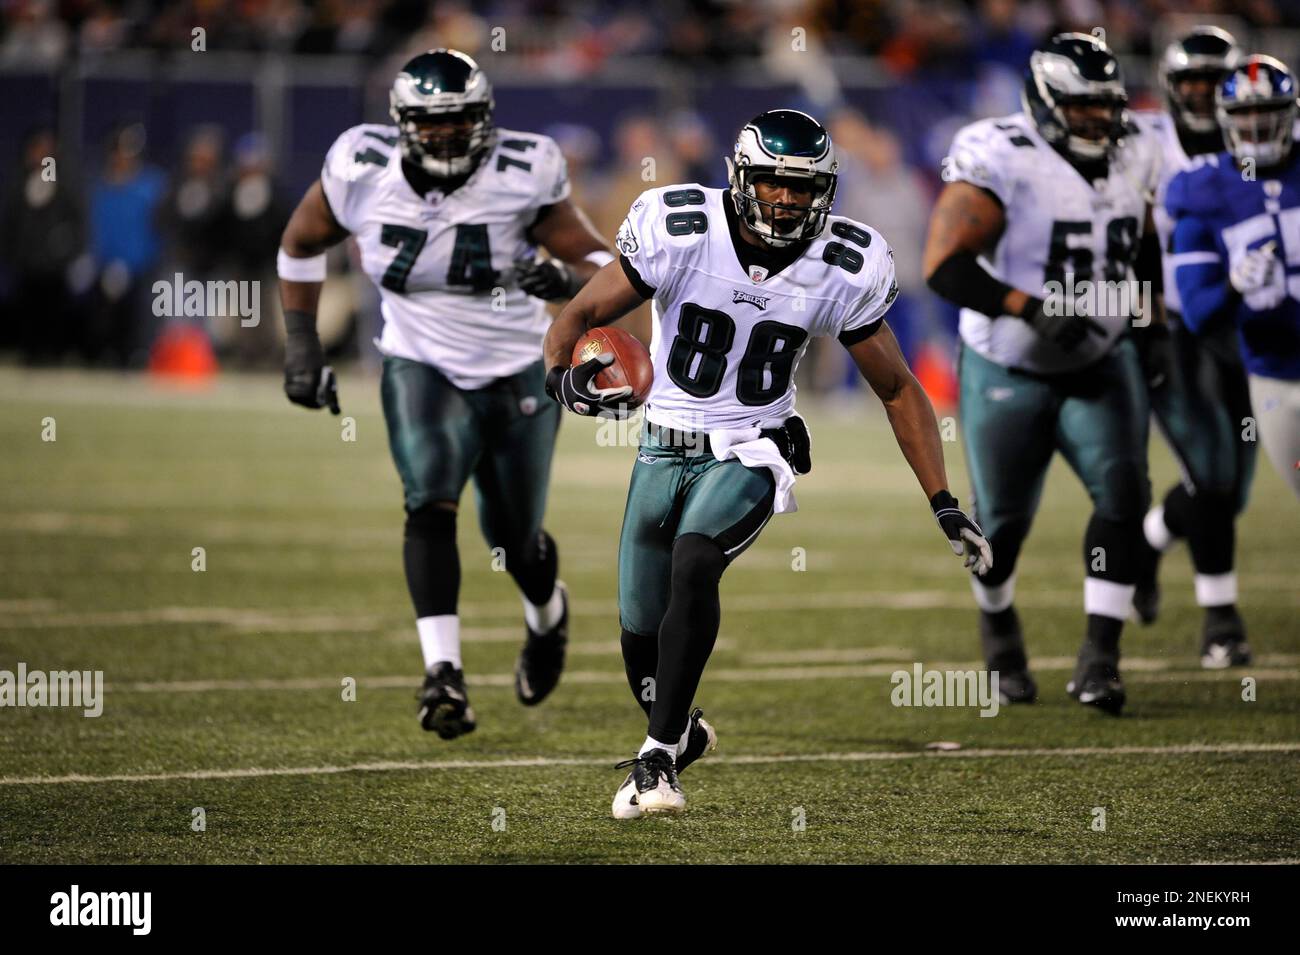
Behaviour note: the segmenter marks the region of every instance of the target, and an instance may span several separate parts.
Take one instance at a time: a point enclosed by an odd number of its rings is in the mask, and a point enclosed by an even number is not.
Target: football
[[[653,379],[653,366],[648,350],[638,339],[625,330],[615,327],[602,327],[591,330],[581,337],[574,347],[571,363],[576,366],[605,352],[614,354],[614,362],[594,377],[593,384],[596,388],[618,388],[629,384],[633,390],[627,404],[629,408],[639,407],[648,397]]]

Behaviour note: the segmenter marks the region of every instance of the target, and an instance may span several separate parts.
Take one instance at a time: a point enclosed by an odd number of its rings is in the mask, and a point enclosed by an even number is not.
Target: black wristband
[[[958,509],[958,501],[950,493],[946,488],[937,492],[930,499],[930,505],[936,514],[941,510],[947,508]]]

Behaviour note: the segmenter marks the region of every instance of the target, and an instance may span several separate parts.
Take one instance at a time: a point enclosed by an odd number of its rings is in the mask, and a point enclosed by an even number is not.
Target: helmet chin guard
[[[494,106],[491,85],[474,60],[454,50],[438,49],[421,54],[407,63],[398,74],[390,91],[390,115],[399,129],[399,143],[405,158],[431,175],[440,178],[451,178],[469,174],[493,145],[495,136],[492,114]],[[459,128],[435,140],[422,136],[421,124],[439,121],[458,121]]]
[[[813,118],[799,111],[784,109],[762,113],[740,130],[731,158],[725,160],[735,210],[742,223],[766,244],[778,249],[813,239],[823,231],[832,207],[838,178],[838,167],[829,133]],[[807,206],[793,206],[769,202],[758,198],[754,180],[762,175],[807,181],[813,197]],[[777,217],[777,209],[803,213],[795,217]],[[789,226],[780,225],[788,219]]]

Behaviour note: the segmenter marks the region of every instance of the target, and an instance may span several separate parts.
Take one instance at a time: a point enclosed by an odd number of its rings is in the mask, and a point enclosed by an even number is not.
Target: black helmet
[[[1241,57],[1240,50],[1231,34],[1215,26],[1198,26],[1168,46],[1161,59],[1159,75],[1171,114],[1179,126],[1196,133],[1211,133],[1217,130],[1214,109],[1213,92],[1238,63]],[[1206,109],[1196,110],[1178,90],[1177,85],[1180,80],[1195,76],[1203,77],[1213,82]]]
[[[473,59],[455,50],[437,49],[416,56],[401,69],[390,91],[390,114],[399,128],[400,142],[404,156],[430,174],[442,178],[465,175],[473,169],[492,145],[493,131],[492,114],[494,103],[490,83]],[[465,128],[433,140],[421,136],[420,122],[431,118],[460,119],[466,122]]]
[[[1055,36],[1031,56],[1022,94],[1023,109],[1047,142],[1081,160],[1095,160],[1107,156],[1123,136],[1127,125],[1127,97],[1118,60],[1102,40],[1089,34],[1063,33]],[[1101,122],[1071,127],[1063,108],[1072,105],[1103,105],[1110,109],[1110,116]]]

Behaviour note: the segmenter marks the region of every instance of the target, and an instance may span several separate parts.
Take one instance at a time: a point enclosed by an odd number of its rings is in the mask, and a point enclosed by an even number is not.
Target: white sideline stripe
[[[711,756],[708,764],[759,765],[819,762],[865,762],[922,759],[977,759],[1015,757],[1056,758],[1141,755],[1152,756],[1259,754],[1300,752],[1300,742],[1280,743],[1236,743],[1151,746],[1052,748],[996,748],[947,751],[877,751],[807,754]],[[218,770],[198,770],[169,773],[14,777],[0,777],[0,785],[40,785],[235,779],[287,776],[329,775],[354,772],[394,772],[405,771],[612,766],[611,757],[537,757],[491,760],[387,761],[338,766],[262,768],[258,767]]]
[[[194,693],[221,691],[338,689],[343,678],[337,677],[313,677],[281,679],[165,681],[148,681],[106,684],[105,690],[113,692]],[[887,677],[900,669],[910,669],[911,661],[895,663],[849,666],[820,666],[753,669],[749,668],[725,668],[706,671],[707,679],[723,682],[756,682]],[[1178,670],[1163,661],[1142,661],[1136,659],[1122,663],[1129,682],[1214,682],[1237,683],[1242,676],[1281,680],[1300,680],[1300,669],[1264,666],[1209,671],[1198,669]],[[563,679],[567,683],[585,685],[622,685],[625,681],[624,674],[614,671],[579,671],[565,671]],[[418,682],[418,675],[405,674],[356,677],[358,687],[373,689],[414,688]],[[470,687],[514,687],[514,673],[469,673],[465,680]],[[1046,658],[1034,664],[1035,672],[1072,671],[1075,658]],[[975,660],[959,663],[926,663],[926,668],[932,670],[979,670],[983,665]],[[1149,666],[1126,666],[1141,662]]]

